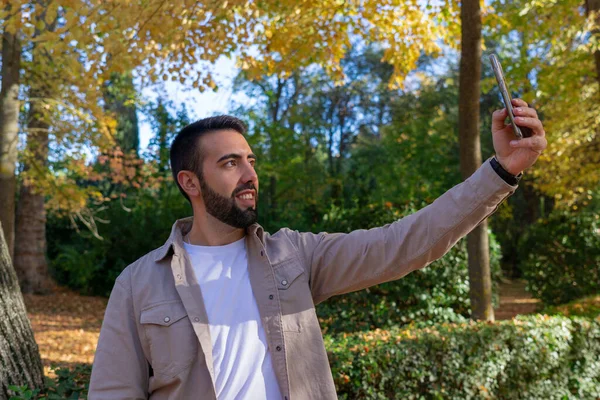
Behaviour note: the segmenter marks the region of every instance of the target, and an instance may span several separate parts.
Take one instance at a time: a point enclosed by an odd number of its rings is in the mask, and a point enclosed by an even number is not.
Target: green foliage
[[[592,294],[600,293],[600,219],[595,207],[589,207],[576,213],[571,210],[556,209],[547,218],[541,219],[531,226],[521,243],[519,253],[527,255],[522,265],[524,276],[528,283],[528,288],[535,297],[540,298],[545,304],[554,305],[564,303]]]
[[[26,386],[20,387],[13,386],[9,388],[13,393],[9,400],[28,400],[33,398],[40,399],[54,400],[65,399],[83,399],[87,397],[91,372],[91,365],[82,364],[76,366],[72,369],[64,367],[62,368],[51,368],[55,374],[54,378],[45,377],[45,387],[43,390],[37,389],[30,389]]]
[[[56,378],[52,379],[46,377],[46,389],[41,398],[51,400],[68,398],[69,399],[73,399],[86,398],[89,386],[89,382],[91,374],[91,365],[77,365],[74,369],[64,368],[59,368],[55,370]]]
[[[443,257],[422,270],[413,272],[399,280],[379,285],[360,291],[332,298],[318,306],[317,310],[323,331],[329,333],[353,332],[408,324],[414,322],[421,326],[445,322],[464,322],[470,313],[468,270],[468,261],[465,240],[462,240]],[[384,225],[416,211],[419,207],[407,205],[400,209],[385,205],[380,207],[370,206],[342,210],[334,206],[325,217],[325,231],[336,231],[347,232],[356,227],[370,228]],[[500,248],[490,231],[490,260],[494,285],[494,303],[497,303],[496,283],[501,273],[499,264]]]
[[[28,388],[28,386],[16,386],[12,385],[8,387],[10,392],[12,392],[11,397],[10,395],[9,400],[29,400],[36,397],[40,391],[38,388],[33,390]]]
[[[379,330],[371,332],[326,337],[326,345],[339,397],[345,399],[483,399],[491,398],[510,399],[596,399],[600,394],[600,321],[541,316],[537,315],[499,323],[442,324],[432,328]]]
[[[98,232],[103,240],[99,240],[87,231],[76,232],[63,220],[51,219],[48,226],[50,269],[57,282],[85,294],[103,295],[108,296],[114,284],[115,279],[126,266],[150,251],[161,246],[169,236],[172,225],[176,219],[191,216],[190,206],[173,184],[158,191],[145,191],[138,194],[135,199],[121,203],[117,201],[109,203],[104,211],[97,216],[111,222],[98,225]]]
[[[249,81],[244,73],[236,79],[237,88],[255,101],[242,103],[233,112],[250,123],[248,142],[259,158],[257,169],[261,180],[261,193],[258,206],[261,223],[270,232],[285,226],[307,231],[318,231],[320,222],[330,203],[345,205],[365,196],[359,193],[361,184],[352,178],[354,166],[350,160],[353,144],[359,134],[374,135],[389,119],[390,99],[397,95],[398,91],[389,91],[386,87],[392,72],[388,65],[381,63],[382,52],[368,47],[362,53],[352,52],[343,61],[344,72],[349,78],[343,85],[337,85],[323,69],[311,68],[299,70],[289,77],[265,76],[257,81]],[[379,162],[384,158],[379,155],[369,161],[369,166]]]
[[[348,168],[350,193],[369,202],[384,202],[431,201],[461,181],[459,168],[458,125],[458,92],[455,79],[451,74],[435,81],[423,76],[418,93],[407,93],[400,96],[393,97],[390,106],[390,122],[382,126],[377,134],[362,133],[354,144]]]

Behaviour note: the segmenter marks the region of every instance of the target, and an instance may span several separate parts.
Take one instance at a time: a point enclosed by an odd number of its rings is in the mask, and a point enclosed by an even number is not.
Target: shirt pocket
[[[306,322],[306,316],[313,313],[314,306],[306,277],[305,270],[296,258],[293,258],[282,262],[274,266],[274,271],[281,309],[283,330],[289,332],[301,332]]]
[[[157,304],[141,312],[140,322],[149,343],[150,355],[150,362],[155,374],[173,377],[189,367],[198,355],[198,340],[183,304],[179,301]]]
[[[298,264],[296,258],[284,261],[274,267],[274,271],[278,289],[281,290],[288,290],[293,287],[294,282],[303,274],[304,274],[304,270],[302,266]]]

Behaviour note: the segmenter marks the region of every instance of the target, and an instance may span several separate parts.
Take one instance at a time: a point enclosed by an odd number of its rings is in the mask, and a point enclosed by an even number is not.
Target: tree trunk
[[[53,287],[52,281],[49,276],[46,254],[46,215],[44,194],[38,193],[32,182],[31,177],[35,178],[46,173],[48,162],[48,152],[49,128],[48,119],[44,112],[46,108],[44,102],[50,89],[46,82],[42,81],[37,82],[31,81],[27,134],[27,148],[23,162],[24,168],[16,219],[14,264],[21,286],[21,290],[25,293],[47,294],[52,291]],[[34,36],[39,36],[45,31],[55,31],[57,19],[48,24],[45,10],[36,19],[37,24],[42,23],[43,27],[37,27]],[[37,53],[37,48],[34,43],[32,51],[32,64],[45,58]],[[38,3],[43,9],[47,10],[47,3]]]
[[[30,321],[27,316],[23,298],[19,288],[18,280],[10,259],[2,229],[0,229],[0,399],[8,398],[8,385],[25,386],[32,388],[43,388],[43,368],[38,347],[36,343]]]
[[[46,219],[45,200],[43,195],[36,192],[35,188],[30,184],[28,179],[23,179],[17,211],[14,263],[23,293],[47,294],[52,291],[53,285],[49,276],[46,255]],[[41,100],[35,100],[31,102],[28,130],[27,146],[31,159],[24,161],[25,166],[24,171],[25,175],[31,168],[43,171],[47,168],[48,146],[48,125],[43,115]],[[39,99],[38,95],[31,98]]]
[[[6,28],[8,22],[4,21],[4,30],[2,40],[2,87],[0,93],[0,221],[3,225],[9,254],[12,260],[14,252],[15,218],[15,205],[16,183],[15,171],[17,159],[18,121],[20,104],[18,99],[19,87],[21,48],[17,33],[8,32]],[[20,19],[20,13],[13,17]]]
[[[479,130],[480,119],[479,115],[480,109],[479,100],[480,96],[481,56],[481,14],[479,0],[463,0],[461,6],[461,48],[459,94],[459,126],[460,166],[463,179],[468,178],[482,164]],[[470,285],[470,294],[472,319],[494,321],[494,315],[491,299],[491,280],[489,256],[489,246],[486,220],[467,236],[468,261]]]
[[[600,41],[600,0],[586,0],[586,12],[588,16],[591,12],[595,12],[595,20],[596,28],[590,33],[594,36]],[[596,76],[599,86],[600,84],[600,50],[595,50],[594,54],[596,69]]]

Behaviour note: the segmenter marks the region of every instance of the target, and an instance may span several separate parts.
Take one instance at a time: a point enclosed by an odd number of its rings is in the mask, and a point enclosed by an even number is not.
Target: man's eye
[[[229,166],[234,166],[236,165],[236,161],[235,160],[231,160],[229,161],[224,165]]]

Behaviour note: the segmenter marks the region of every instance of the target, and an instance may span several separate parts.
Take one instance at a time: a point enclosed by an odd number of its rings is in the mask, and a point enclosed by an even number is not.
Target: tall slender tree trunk
[[[46,254],[46,219],[45,200],[43,194],[39,194],[28,179],[22,181],[17,212],[14,264],[20,281],[22,292],[27,293],[46,294],[52,291],[53,285],[49,275]],[[28,125],[27,150],[30,159],[25,161],[24,175],[32,169],[37,169],[34,174],[47,168],[48,148],[48,125],[43,114],[43,104],[39,96],[32,94],[33,101],[31,101]]]
[[[20,83],[20,72],[21,46],[18,36],[18,32],[10,32],[6,27],[7,23],[6,19],[3,24],[2,51],[2,85],[0,93],[0,221],[3,225],[9,253],[11,260],[14,254],[15,210],[16,178],[15,173],[17,159],[18,123],[20,104],[18,98]],[[14,18],[20,21],[20,12]]]
[[[47,244],[46,239],[46,215],[44,194],[38,193],[29,176],[39,176],[45,173],[48,165],[48,132],[49,128],[48,119],[44,112],[44,102],[51,90],[44,80],[36,82],[32,80],[31,84],[28,120],[27,147],[24,159],[24,178],[21,185],[19,200],[17,207],[14,264],[23,292],[27,293],[46,294],[52,291],[53,285],[49,275],[46,253]],[[46,20],[45,10],[37,18],[37,24],[42,23],[43,27],[37,27],[34,36],[39,36],[46,31],[54,31],[57,21],[56,17],[50,24]],[[43,57],[38,53],[37,48],[34,44],[32,51],[32,58],[39,63],[41,58],[46,62],[52,62],[50,56]],[[39,6],[46,10],[47,2],[39,2]]]
[[[482,163],[479,131],[480,115],[480,106],[481,46],[482,35],[481,30],[481,13],[479,0],[463,0],[461,6],[461,48],[459,94],[459,126],[460,166],[463,179],[469,178]],[[487,231],[487,224],[485,220],[467,236],[468,261],[469,269],[471,309],[472,319],[494,321],[494,314],[491,299],[492,291],[489,256],[489,241]]]
[[[600,41],[600,0],[586,0],[586,12],[588,16],[591,13],[595,13],[595,20],[596,28],[590,33],[594,36]],[[595,64],[596,68],[596,76],[599,86],[600,84],[600,50],[596,50],[594,53]]]
[[[19,386],[27,386],[31,388],[43,388],[43,368],[38,347],[36,343],[31,325],[27,315],[22,295],[19,288],[19,283],[11,262],[2,229],[0,229],[0,399],[8,399],[8,386],[14,385]]]

